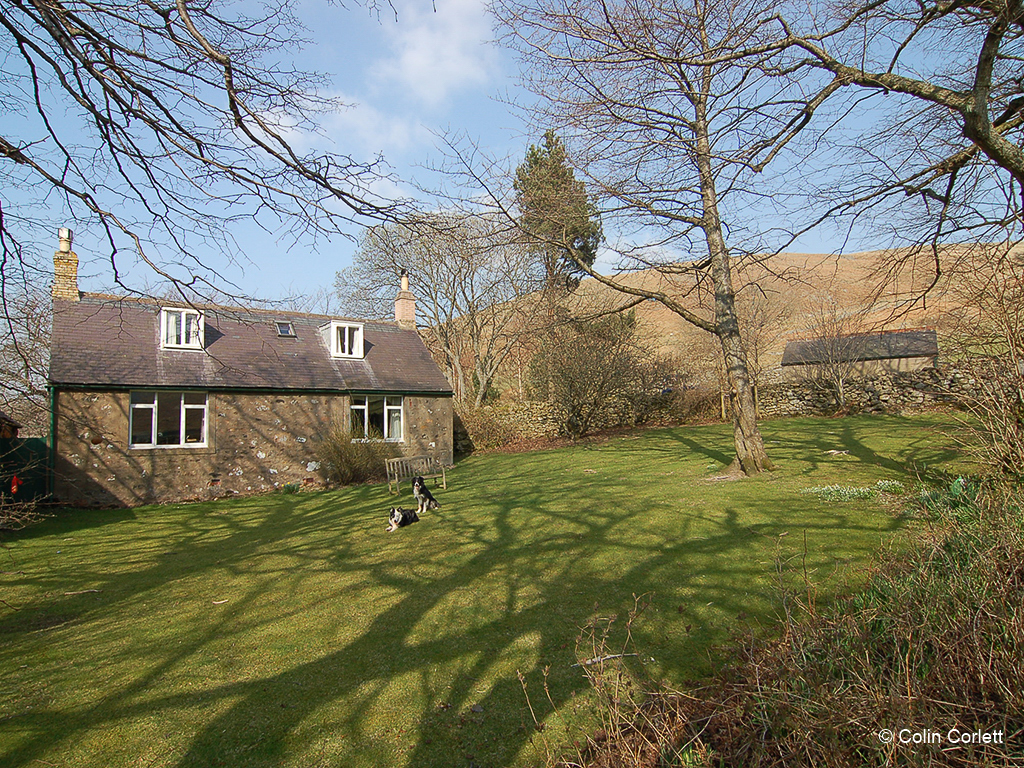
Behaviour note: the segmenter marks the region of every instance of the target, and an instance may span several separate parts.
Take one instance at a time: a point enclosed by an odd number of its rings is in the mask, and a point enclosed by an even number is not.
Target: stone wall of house
[[[93,506],[128,506],[146,503],[203,499],[269,491],[288,483],[319,484],[315,448],[316,438],[335,423],[347,423],[350,402],[346,395],[280,393],[250,394],[209,392],[208,406],[208,446],[201,448],[128,448],[129,392],[61,391],[57,403],[57,454],[55,494],[65,504]],[[433,453],[450,464],[452,453],[451,398],[405,397],[405,454]]]
[[[402,451],[406,455],[428,455],[437,457],[440,462],[449,466],[453,464],[454,441],[453,416],[453,401],[451,397],[418,397],[407,396],[404,401],[405,433],[405,444]]]
[[[913,371],[895,372],[853,379],[846,386],[846,400],[851,413],[900,413],[926,409],[955,403],[961,393],[969,392],[975,383],[968,375],[951,368],[932,368]],[[820,383],[806,380],[799,382],[778,382],[761,388],[758,393],[759,411],[763,418],[828,414],[835,411],[835,401],[832,392]]]

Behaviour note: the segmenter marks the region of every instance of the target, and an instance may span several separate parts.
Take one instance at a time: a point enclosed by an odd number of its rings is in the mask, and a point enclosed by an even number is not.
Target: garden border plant
[[[1006,485],[957,476],[908,498],[912,513],[929,521],[911,551],[884,555],[865,586],[825,611],[816,610],[813,592],[802,585],[787,590],[787,601],[800,610],[785,613],[780,634],[768,639],[748,636],[735,646],[736,662],[720,670],[712,684],[683,693],[657,688],[617,726],[619,739],[592,738],[578,758],[554,763],[560,766],[659,768],[665,765],[834,768],[899,765],[964,767],[1024,764],[1024,671],[1019,663],[1024,654],[1024,492]],[[963,734],[990,734],[978,743],[952,743]]]

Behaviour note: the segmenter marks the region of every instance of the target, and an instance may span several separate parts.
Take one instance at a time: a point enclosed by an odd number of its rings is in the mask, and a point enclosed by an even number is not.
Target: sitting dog
[[[417,511],[421,514],[429,510],[435,510],[440,508],[440,504],[427,488],[423,477],[417,477],[412,480],[413,493],[418,505]]]
[[[385,531],[392,532],[401,527],[407,526],[419,521],[419,518],[415,510],[400,508],[402,507],[392,507],[389,516],[389,525]]]

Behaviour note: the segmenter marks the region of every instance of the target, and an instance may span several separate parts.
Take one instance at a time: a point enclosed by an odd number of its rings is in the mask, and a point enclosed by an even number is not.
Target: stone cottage
[[[449,465],[453,455],[453,391],[415,331],[415,300],[404,275],[397,297],[395,322],[372,321],[271,310],[260,310],[80,293],[77,284],[77,258],[71,249],[71,232],[61,229],[60,249],[55,255],[50,383],[55,461],[54,494],[60,501],[74,505],[131,505],[265,491],[289,483],[311,483],[316,477],[315,441],[333,426],[351,427],[361,439],[381,439],[398,445],[404,455],[430,455]]]

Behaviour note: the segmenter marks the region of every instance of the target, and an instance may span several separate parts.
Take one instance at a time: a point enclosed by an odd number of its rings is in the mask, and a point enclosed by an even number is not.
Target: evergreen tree
[[[575,178],[573,169],[569,166],[563,142],[553,131],[547,130],[540,146],[531,145],[522,164],[517,168],[514,185],[521,226],[531,239],[531,245],[543,259],[548,287],[564,286],[571,287],[577,284],[582,271],[578,262],[591,266],[595,260],[598,247],[603,239],[601,224],[595,205],[588,197],[583,183]]]

